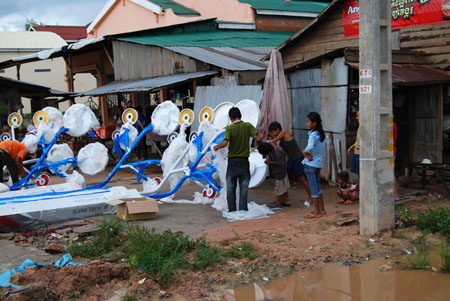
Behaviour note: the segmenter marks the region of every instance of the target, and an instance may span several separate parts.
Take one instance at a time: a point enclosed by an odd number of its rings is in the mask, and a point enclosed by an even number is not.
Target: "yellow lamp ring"
[[[190,109],[184,109],[180,112],[179,117],[179,123],[182,124],[186,124],[187,126],[191,125],[194,119],[194,112]]]
[[[205,107],[201,110],[199,118],[200,122],[200,123],[207,122],[211,123],[213,119],[214,115],[213,110],[211,107]]]
[[[129,108],[125,110],[122,115],[122,120],[125,125],[125,123],[129,123],[133,124],[137,122],[138,118],[138,113],[135,109],[131,108]]]
[[[43,111],[37,111],[33,116],[33,121],[36,127],[37,127],[43,124],[47,124],[49,120],[49,117],[47,113]]]
[[[11,113],[8,117],[8,125],[12,128],[17,128],[21,126],[23,119],[20,113],[14,112],[15,113]]]

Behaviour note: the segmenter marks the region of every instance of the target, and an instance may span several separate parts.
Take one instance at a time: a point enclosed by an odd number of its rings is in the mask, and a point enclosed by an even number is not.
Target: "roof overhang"
[[[261,9],[257,9],[256,11],[257,15],[262,15],[281,16],[300,17],[309,18],[313,18],[317,17],[320,13],[303,12],[289,11],[273,10]]]
[[[37,98],[58,97],[67,98],[74,97],[75,93],[54,90],[49,87],[34,84],[26,82],[3,77],[0,77],[0,97],[16,97]]]
[[[401,86],[416,85],[424,85],[444,83],[450,83],[450,73],[433,67],[424,65],[396,64],[392,64],[392,81],[393,85]],[[349,66],[355,69],[359,69],[359,64],[352,62],[346,62]]]
[[[111,94],[142,92],[149,92],[163,88],[184,83],[195,79],[199,79],[214,76],[219,72],[213,71],[201,71],[197,72],[180,74],[166,75],[146,79],[122,81],[116,81],[100,87],[84,92],[78,94],[77,96],[97,96]]]

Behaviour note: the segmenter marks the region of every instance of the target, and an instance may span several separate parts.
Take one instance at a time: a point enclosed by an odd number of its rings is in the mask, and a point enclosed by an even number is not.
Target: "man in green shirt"
[[[248,158],[250,154],[250,137],[254,137],[257,142],[260,142],[260,137],[254,126],[248,122],[244,122],[241,120],[242,116],[240,110],[236,107],[234,107],[229,110],[229,117],[232,123],[232,124],[225,128],[225,134],[223,142],[213,147],[215,151],[228,146],[228,164],[226,177],[227,193],[227,199],[229,212],[236,211],[236,197],[237,181],[239,180],[240,193],[239,196],[239,210],[248,210],[247,203],[248,188],[250,180],[249,162]]]

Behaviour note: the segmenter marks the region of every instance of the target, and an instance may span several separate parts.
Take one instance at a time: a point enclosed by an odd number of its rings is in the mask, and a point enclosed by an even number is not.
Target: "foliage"
[[[112,221],[104,220],[99,226],[99,228],[92,240],[87,241],[83,243],[75,243],[70,245],[68,250],[71,255],[81,257],[92,259],[98,258],[102,255],[107,253],[120,246],[121,242],[121,237],[117,234],[119,234],[122,228],[122,224]]]
[[[442,271],[445,273],[450,273],[450,247],[448,243],[444,241],[444,242],[441,243],[439,251],[440,251],[440,256],[442,261],[442,265],[441,270]]]
[[[35,20],[32,18],[28,19],[27,17],[26,22],[24,26],[25,26],[25,31],[29,31],[29,30],[32,24],[33,25],[45,25],[41,22],[39,22]]]
[[[420,251],[416,254],[407,256],[408,265],[407,268],[410,269],[429,269],[430,267],[430,260],[429,253]]]
[[[208,268],[206,267],[212,266],[218,263],[223,262],[223,260],[221,256],[222,255],[222,251],[221,249],[208,246],[205,246],[205,247],[197,249],[195,255],[194,264],[193,262],[193,267],[198,270]]]
[[[225,251],[225,255],[226,257],[230,257],[238,259],[241,259],[245,257],[251,260],[255,260],[258,256],[255,252],[255,251],[252,245],[248,243],[244,243],[232,247]]]
[[[397,219],[403,223],[405,227],[408,227],[416,225],[416,217],[412,212],[407,209],[406,209],[398,212],[397,217]]]
[[[165,231],[161,234],[156,233],[155,229],[149,230],[144,228],[131,226],[128,230],[128,235],[129,239],[128,244],[124,250],[127,255],[130,263],[134,268],[141,269],[157,281],[162,287],[167,287],[172,277],[176,275],[178,267],[187,263],[186,254],[194,248],[195,242],[189,240],[189,237],[181,233],[174,233],[169,230]]]
[[[86,285],[84,285],[80,288],[72,288],[70,292],[69,293],[69,298],[73,300],[75,299],[79,299],[82,295],[89,295],[89,290],[88,290]]]
[[[430,208],[426,211],[418,214],[418,218],[417,227],[425,232],[434,233],[439,232],[445,236],[450,241],[450,209],[445,208],[440,206],[436,208]]]
[[[119,299],[122,301],[137,301],[141,300],[138,296],[132,295],[126,290],[125,289],[124,295]]]

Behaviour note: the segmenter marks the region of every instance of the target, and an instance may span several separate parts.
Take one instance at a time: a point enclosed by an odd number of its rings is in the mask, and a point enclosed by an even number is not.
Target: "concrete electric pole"
[[[389,0],[360,0],[360,23],[359,50],[360,60],[359,67],[360,77],[359,81],[360,87],[360,184],[360,235],[372,235],[384,229],[391,229],[394,225],[394,217],[395,213],[393,187],[393,168],[394,164],[393,149],[392,81],[391,9]]]

